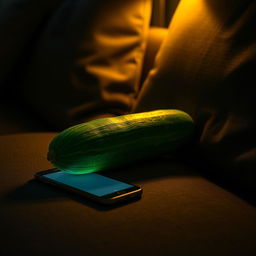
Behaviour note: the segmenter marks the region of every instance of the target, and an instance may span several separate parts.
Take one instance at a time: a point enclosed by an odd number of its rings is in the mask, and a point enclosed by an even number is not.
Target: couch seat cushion
[[[255,239],[256,235],[256,212],[254,207],[227,191],[200,176],[188,166],[166,157],[139,163],[107,173],[142,186],[145,190],[140,200],[114,207],[105,207],[97,205],[82,198],[59,190],[33,180],[33,174],[37,171],[47,169],[53,166],[46,160],[47,146],[56,133],[28,133],[28,134],[0,136],[0,143],[1,168],[0,175],[0,214],[2,237],[1,255],[29,254],[34,253],[38,255],[68,254],[73,255],[200,255],[233,255],[255,255],[256,251]]]

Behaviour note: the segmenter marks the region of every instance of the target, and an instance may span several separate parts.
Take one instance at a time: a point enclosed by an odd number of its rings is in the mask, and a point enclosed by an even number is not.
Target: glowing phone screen
[[[116,192],[122,190],[132,187],[134,187],[132,185],[107,177],[101,175],[96,173],[92,173],[80,175],[76,175],[65,173],[67,172],[57,171],[59,172],[54,172],[49,174],[45,174],[44,177],[48,177],[47,178],[67,185],[91,194],[98,196],[102,196]]]

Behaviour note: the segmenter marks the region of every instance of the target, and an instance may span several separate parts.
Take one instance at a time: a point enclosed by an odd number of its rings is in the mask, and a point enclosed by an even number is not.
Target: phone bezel
[[[40,171],[35,173],[34,176],[36,179],[44,182],[58,187],[78,194],[84,196],[89,199],[105,204],[111,204],[131,198],[137,197],[141,197],[143,189],[140,187],[130,183],[123,181],[119,179],[100,174],[98,175],[100,175],[126,183],[132,186],[132,187],[109,194],[102,196],[97,196],[95,195],[65,184],[51,179],[44,176],[45,175],[50,173],[59,172],[60,170],[56,168],[52,168],[54,169],[43,170],[45,171]]]

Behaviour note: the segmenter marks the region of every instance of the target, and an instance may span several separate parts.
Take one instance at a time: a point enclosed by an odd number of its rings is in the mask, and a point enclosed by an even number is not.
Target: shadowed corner
[[[6,202],[9,204],[16,203],[38,203],[42,201],[48,201],[61,200],[66,201],[71,199],[88,207],[90,207],[100,211],[106,211],[125,206],[126,205],[140,200],[140,197],[132,199],[111,205],[102,205],[84,197],[44,183],[34,180],[29,180],[28,182],[5,195]],[[114,178],[120,179],[130,183],[134,183],[138,185],[149,180],[153,181],[154,180],[172,176],[174,177],[181,176],[197,176],[197,174],[187,170],[185,166],[166,157],[159,157],[154,159],[143,161],[128,165],[125,167],[107,171],[99,172],[102,174]],[[142,199],[143,201],[143,194]]]

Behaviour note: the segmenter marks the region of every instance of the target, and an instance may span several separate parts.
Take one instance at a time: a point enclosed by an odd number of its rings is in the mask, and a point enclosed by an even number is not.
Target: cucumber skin
[[[178,110],[156,110],[154,111],[139,113],[107,118],[102,118],[73,126],[65,130],[56,136],[49,145],[48,160],[57,168],[68,173],[75,174],[84,174],[114,168],[142,159],[166,153],[170,153],[176,150],[180,146],[192,135],[194,128],[194,124],[192,118],[185,112]]]

